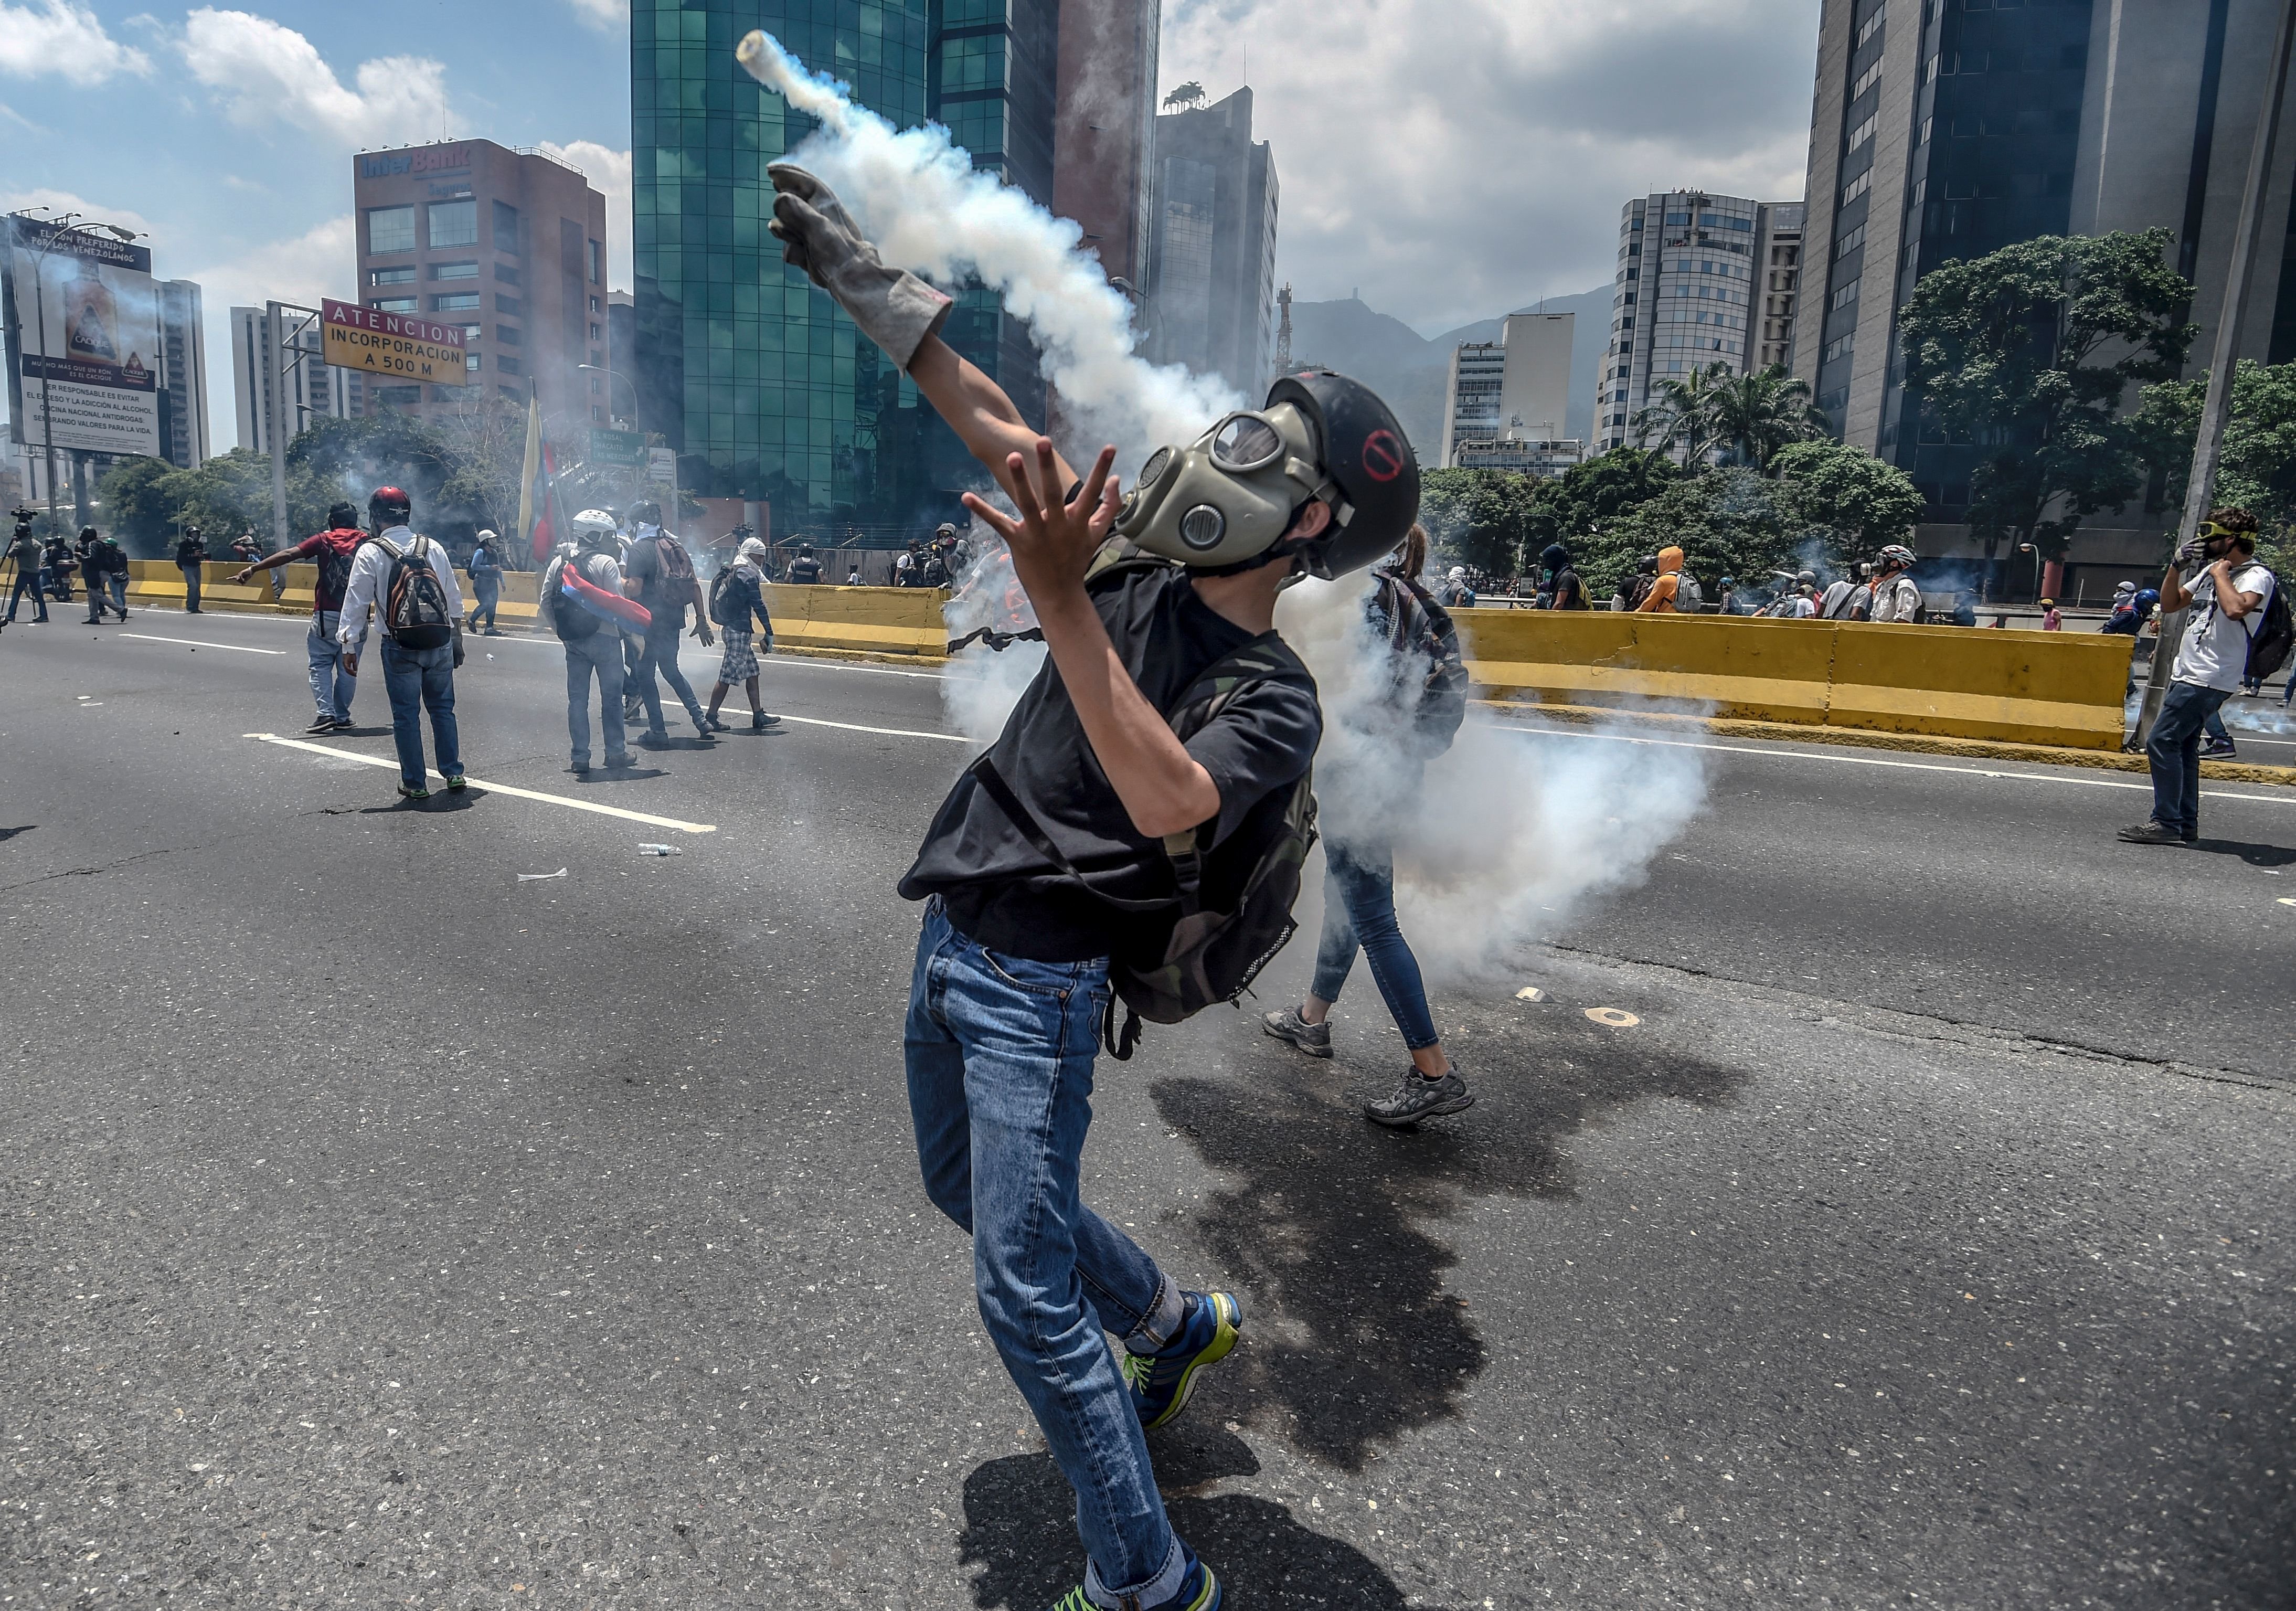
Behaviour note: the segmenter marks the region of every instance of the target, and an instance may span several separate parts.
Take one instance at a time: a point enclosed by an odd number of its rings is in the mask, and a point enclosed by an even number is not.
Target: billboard
[[[25,445],[118,455],[159,456],[162,451],[160,427],[160,316],[149,249],[92,232],[70,230],[24,217],[10,217],[6,263],[13,320],[10,349],[16,429]]]
[[[327,364],[386,378],[396,378],[445,386],[462,386],[470,383],[463,326],[364,308],[358,304],[322,298],[323,356]]]

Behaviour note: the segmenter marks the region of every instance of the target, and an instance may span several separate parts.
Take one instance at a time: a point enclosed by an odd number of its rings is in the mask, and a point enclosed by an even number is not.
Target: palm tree
[[[1763,372],[1722,380],[1712,388],[1708,407],[1711,439],[1740,461],[1765,474],[1775,453],[1790,443],[1830,435],[1828,417],[1811,405],[1811,389],[1806,382],[1790,376],[1782,366],[1774,364]]]
[[[1692,370],[1686,376],[1669,378],[1659,382],[1657,399],[1636,414],[1631,423],[1638,447],[1682,448],[1685,465],[1693,473],[1703,466],[1707,455],[1717,443],[1716,410],[1719,391],[1733,373],[1727,365],[1719,361]]]

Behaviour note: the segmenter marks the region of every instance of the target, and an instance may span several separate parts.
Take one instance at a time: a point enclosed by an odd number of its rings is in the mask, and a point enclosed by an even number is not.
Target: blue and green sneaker
[[[1138,1611],[1221,1611],[1223,1590],[1214,1571],[1188,1550],[1186,1557],[1188,1565],[1179,1588],[1172,1597],[1155,1605],[1140,1607]],[[1088,1595],[1085,1586],[1079,1584],[1054,1604],[1049,1611],[1103,1611],[1102,1605]]]
[[[1229,1293],[1187,1294],[1187,1310],[1178,1336],[1166,1350],[1150,1356],[1123,1352],[1120,1364],[1144,1429],[1154,1429],[1178,1417],[1192,1394],[1201,1370],[1227,1356],[1240,1337],[1242,1318],[1237,1299]]]

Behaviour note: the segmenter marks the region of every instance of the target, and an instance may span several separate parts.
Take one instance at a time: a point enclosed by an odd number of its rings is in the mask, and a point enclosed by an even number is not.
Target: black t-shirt
[[[1160,960],[1177,908],[1160,916],[1120,911],[1100,899],[1154,900],[1176,897],[1168,859],[1160,842],[1139,834],[1094,754],[1058,670],[1048,658],[989,752],[991,763],[1084,878],[1081,888],[1049,865],[969,772],[959,778],[935,818],[899,892],[910,900],[940,893],[955,926],[989,949],[1041,961],[1063,962],[1110,956]],[[1246,685],[1185,747],[1217,785],[1222,801],[1205,881],[1216,895],[1223,869],[1218,851],[1260,810],[1283,810],[1291,786],[1308,770],[1322,734],[1313,677],[1286,651],[1294,670]],[[1184,573],[1175,571],[1122,576],[1095,585],[1094,600],[1121,662],[1152,706],[1168,713],[1212,663],[1257,639],[1204,604]]]

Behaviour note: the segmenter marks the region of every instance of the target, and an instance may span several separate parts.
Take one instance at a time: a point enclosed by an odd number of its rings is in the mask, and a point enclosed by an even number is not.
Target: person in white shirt
[[[417,802],[429,798],[421,724],[422,711],[429,712],[439,769],[450,793],[464,790],[452,674],[463,658],[461,630],[463,605],[451,560],[442,546],[411,532],[411,503],[403,489],[387,486],[375,489],[368,503],[372,539],[358,548],[353,560],[339,624],[340,658],[346,674],[356,678],[372,609],[382,629],[381,654],[401,773],[400,795]],[[409,584],[410,620],[394,622],[391,587],[395,568],[403,561],[414,565],[427,563],[437,596]]]
[[[1874,622],[1913,623],[1923,605],[1920,588],[1908,573],[1916,558],[1911,549],[1900,544],[1885,546],[1877,557],[1868,617]]]
[[[2277,579],[2254,559],[2259,522],[2243,508],[2215,510],[2168,568],[2160,591],[2164,614],[2190,607],[2192,613],[2172,669],[2172,678],[2146,745],[2155,797],[2151,820],[2119,831],[2120,841],[2139,844],[2190,844],[2197,842],[2201,743],[2203,727],[2243,682],[2250,643]],[[2206,560],[2189,591],[2183,582],[2179,566]]]

